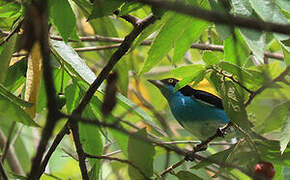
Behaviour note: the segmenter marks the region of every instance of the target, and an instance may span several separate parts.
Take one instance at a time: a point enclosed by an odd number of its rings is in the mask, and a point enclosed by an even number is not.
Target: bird
[[[176,84],[180,81],[174,78],[168,78],[160,80],[147,80],[151,83],[157,87],[161,92],[167,101],[170,107],[172,113],[175,118],[184,129],[188,131],[201,141],[205,140],[214,134],[220,128],[230,122],[229,118],[224,110],[223,106],[222,99],[208,92],[200,90],[195,89],[187,85],[180,89],[176,91],[174,91]]]

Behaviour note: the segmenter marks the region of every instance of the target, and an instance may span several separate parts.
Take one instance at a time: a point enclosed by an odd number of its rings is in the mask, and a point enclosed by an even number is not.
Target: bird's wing
[[[196,90],[195,94],[193,95],[196,100],[202,101],[202,102],[210,105],[220,109],[224,109],[223,108],[222,100],[218,97],[210,93],[200,90]]]
[[[224,109],[223,107],[222,100],[218,97],[212,94],[205,91],[199,90],[194,89],[189,86],[186,86],[181,89],[180,90],[182,94],[186,96],[190,96],[200,102],[204,104],[215,107],[220,109]]]

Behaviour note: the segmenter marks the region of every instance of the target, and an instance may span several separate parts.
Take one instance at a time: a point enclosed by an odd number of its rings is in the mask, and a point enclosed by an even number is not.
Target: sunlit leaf
[[[49,13],[50,21],[51,21],[53,25],[57,30],[66,42],[74,30],[76,23],[76,21],[74,13],[68,1],[66,0],[49,0]]]
[[[188,26],[191,19],[187,16],[179,14],[174,15],[176,16],[171,17],[163,27],[157,36],[154,40],[152,45],[148,53],[148,57],[145,62],[143,68],[140,73],[141,74],[147,72],[161,61],[173,47],[175,42],[179,37],[181,33],[183,33]]]
[[[11,58],[14,51],[16,41],[17,37],[17,34],[14,34],[8,41],[0,46],[0,47],[2,50],[0,52],[0,57],[1,61],[0,66],[1,71],[0,72],[0,82],[4,82]]]
[[[281,129],[280,142],[281,149],[281,153],[283,153],[285,150],[289,142],[290,138],[290,111],[288,108],[288,113],[286,119],[285,119]]]
[[[31,117],[19,106],[17,105],[13,102],[5,97],[1,95],[0,96],[0,117],[1,121],[16,121],[28,126],[40,127],[39,126],[39,125],[33,121]]]

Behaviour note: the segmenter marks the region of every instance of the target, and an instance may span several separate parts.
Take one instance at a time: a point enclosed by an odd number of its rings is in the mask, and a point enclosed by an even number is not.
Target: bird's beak
[[[162,81],[158,80],[149,80],[151,79],[147,80],[158,88],[160,89],[164,87],[164,83]]]

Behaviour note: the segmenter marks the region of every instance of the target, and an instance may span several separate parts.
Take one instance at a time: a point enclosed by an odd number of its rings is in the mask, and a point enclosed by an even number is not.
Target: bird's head
[[[171,78],[166,78],[168,79],[158,80],[147,80],[154,85],[160,90],[164,97],[168,99],[175,93],[174,90],[175,85],[179,82],[177,79]]]

